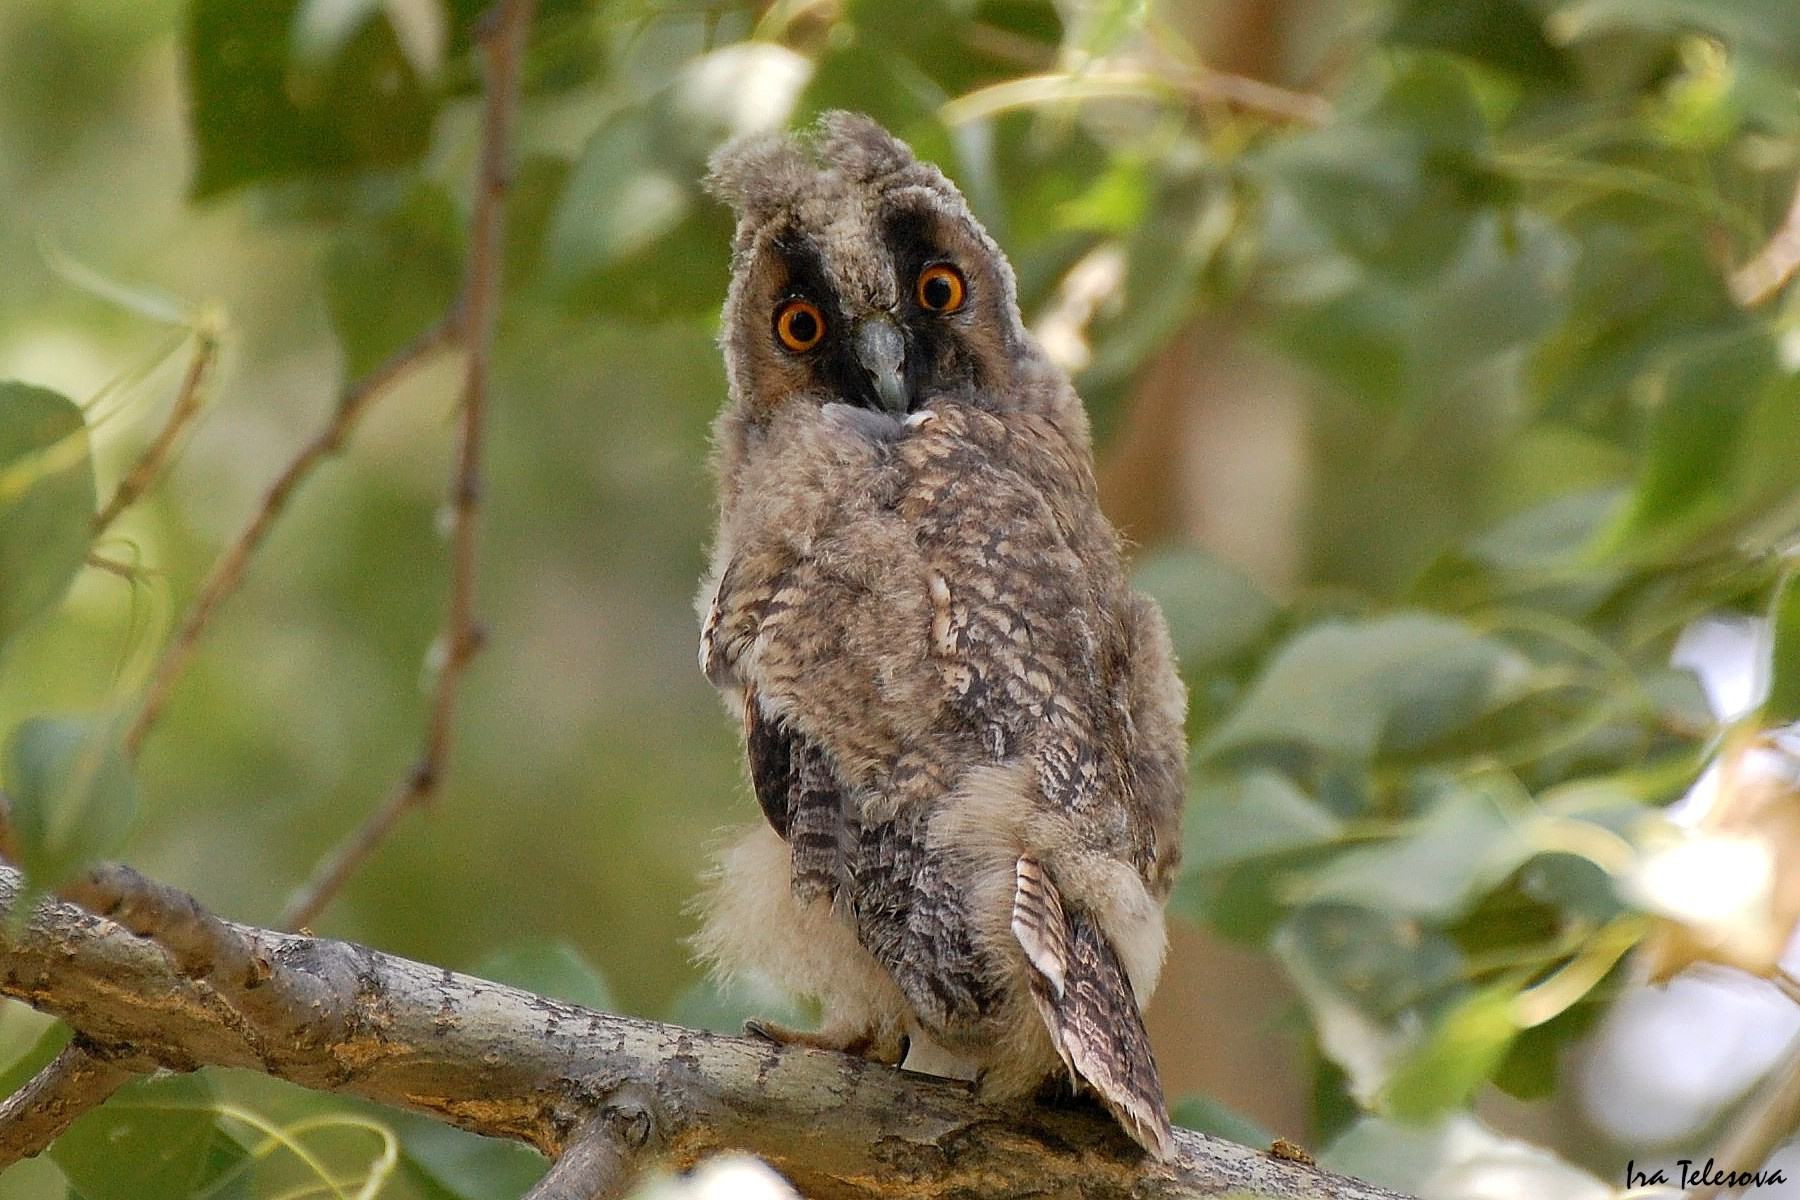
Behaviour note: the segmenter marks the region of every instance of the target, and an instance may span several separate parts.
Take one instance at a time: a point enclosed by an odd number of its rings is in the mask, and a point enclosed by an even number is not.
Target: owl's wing
[[[754,789],[761,807],[772,828],[790,845],[794,894],[803,901],[821,897],[837,898],[848,862],[847,849],[854,845],[859,831],[846,791],[821,747],[784,720],[766,713],[754,688],[748,688],[745,699],[748,759]]]
[[[1171,1153],[1172,1135],[1160,1083],[1139,1009],[1117,954],[1085,912],[1066,913],[1053,881],[1034,858],[1018,858],[1011,927],[1031,966],[1030,991],[1056,1050],[1070,1070],[1093,1089],[1130,1135],[1160,1161]]]

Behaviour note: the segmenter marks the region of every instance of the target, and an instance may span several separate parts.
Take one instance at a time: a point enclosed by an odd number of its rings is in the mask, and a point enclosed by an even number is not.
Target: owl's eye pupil
[[[796,299],[783,304],[776,313],[775,331],[782,344],[791,352],[801,353],[811,350],[822,340],[825,328],[823,317],[816,305],[807,301]]]
[[[954,312],[961,308],[966,298],[966,289],[963,278],[955,268],[944,264],[938,264],[926,268],[919,276],[916,289],[918,303],[928,311],[944,314]]]

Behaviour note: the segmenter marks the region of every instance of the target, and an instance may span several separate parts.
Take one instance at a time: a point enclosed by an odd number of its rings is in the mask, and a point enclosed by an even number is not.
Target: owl
[[[708,185],[738,216],[721,339],[731,396],[714,429],[720,512],[711,570],[701,592],[701,667],[742,721],[751,780],[765,820],[724,851],[705,897],[696,947],[721,975],[758,974],[820,1004],[822,1027],[806,1033],[752,1021],[762,1035],[975,1081],[987,1099],[1022,1097],[1063,1076],[1096,1094],[1134,1139],[1159,1159],[1170,1153],[1170,1128],[1141,1013],[1156,984],[1167,946],[1163,910],[1178,860],[1185,698],[1160,610],[1126,586],[1119,538],[1098,509],[1087,418],[1078,395],[1022,325],[1011,267],[948,179],[865,116],[827,113],[811,138],[767,137],[731,144],[713,158]]]

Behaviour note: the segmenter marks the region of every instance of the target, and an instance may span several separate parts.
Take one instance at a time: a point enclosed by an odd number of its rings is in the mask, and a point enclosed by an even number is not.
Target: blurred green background
[[[1626,1161],[1705,1148],[1795,1023],[1778,1002],[1763,1057],[1662,1134],[1632,1135],[1633,1096],[1582,1086],[1577,1046],[1644,972],[1625,952],[1686,919],[1647,867],[1666,846],[1709,836],[1660,819],[1732,731],[1774,728],[1800,717],[1800,625],[1786,574],[1800,500],[1800,347],[1793,288],[1734,298],[1729,283],[1783,220],[1800,163],[1800,10],[1785,0],[1169,0],[1165,3],[543,0],[527,60],[484,497],[478,602],[490,639],[466,677],[447,786],[434,810],[407,818],[316,925],[317,932],[647,1015],[729,1027],[760,998],[718,996],[696,977],[682,940],[709,845],[754,816],[731,724],[694,666],[696,591],[712,518],[707,429],[725,394],[715,341],[731,224],[696,182],[721,140],[847,106],[878,117],[954,177],[1015,264],[1027,319],[1074,374],[1096,422],[1104,502],[1137,546],[1141,581],[1168,609],[1193,695],[1193,783],[1175,949],[1151,1025],[1179,1120],[1252,1141],[1277,1131],[1389,1184],[1444,1198],[1508,1160],[1501,1133],[1556,1149],[1523,1196],[1607,1195]],[[457,286],[479,126],[470,0],[0,0],[0,373],[80,404],[102,499],[165,420],[201,327],[223,329],[204,416],[163,480],[99,539],[61,604],[0,625],[0,733],[14,742],[6,786],[20,792],[21,724],[49,714],[126,712],[213,559],[352,380],[440,316]],[[300,494],[216,621],[136,765],[137,816],[118,845],[75,837],[74,855],[114,853],[236,919],[269,924],[318,859],[404,776],[417,754],[448,570],[442,526],[459,376],[441,361],[387,396]],[[140,1121],[138,1134],[192,1151],[148,1183],[99,1130],[0,1178],[0,1196],[270,1195],[298,1186],[239,1118],[206,1116],[182,1136]],[[384,1195],[511,1196],[533,1161],[379,1113],[406,1148]],[[1670,650],[1706,616],[1774,618],[1751,651],[1772,698],[1729,727]],[[18,390],[1,395],[0,512],[0,601],[48,571],[22,505],[59,468],[33,453]],[[283,1121],[354,1110],[243,1077],[160,1083]],[[1706,960],[1732,935],[1784,942],[1796,915],[1775,885],[1697,936]],[[1739,808],[1736,828],[1776,879],[1793,879],[1791,836]],[[43,1024],[11,1008],[0,1023],[20,1076]],[[336,1129],[365,1166],[369,1131]]]

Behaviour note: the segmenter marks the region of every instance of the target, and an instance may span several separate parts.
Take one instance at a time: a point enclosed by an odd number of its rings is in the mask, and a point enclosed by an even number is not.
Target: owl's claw
[[[846,1054],[896,1066],[905,1055],[905,1035],[883,1039],[874,1030],[832,1031],[828,1030],[812,1031],[795,1030],[760,1018],[752,1018],[744,1023],[745,1034],[784,1046],[800,1046]]]

